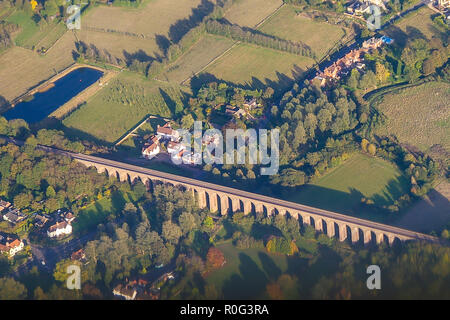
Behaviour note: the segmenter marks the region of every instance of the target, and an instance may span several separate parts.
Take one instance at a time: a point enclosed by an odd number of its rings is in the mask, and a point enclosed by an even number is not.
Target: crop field
[[[243,26],[250,27],[254,27],[278,8],[282,5],[283,1],[281,0],[273,0],[269,1],[265,0],[237,0],[226,13],[225,17],[229,22]]]
[[[43,56],[30,50],[19,47],[13,47],[4,52],[0,56],[0,79],[8,79],[8,81],[0,81],[0,94],[9,100],[16,98],[41,82],[51,77],[56,73],[66,68],[73,63],[72,51],[75,50],[74,41],[75,39],[72,33],[68,32]]]
[[[292,84],[294,77],[300,76],[307,67],[313,65],[314,61],[310,58],[296,55],[267,48],[260,47],[250,44],[243,44],[241,43],[225,54],[225,55],[205,69],[204,72],[211,74],[219,79],[243,85],[248,85],[256,88],[261,87],[261,83],[266,84],[276,89],[282,89]]]
[[[198,41],[186,54],[181,57],[174,63],[168,67],[164,73],[158,76],[161,80],[166,80],[179,83],[190,77],[197,72],[204,68],[208,63],[221,54],[233,45],[234,41],[224,37],[209,35],[207,34]]]
[[[401,143],[406,143],[416,147],[423,151],[428,151],[430,147],[436,144],[440,144],[448,153],[450,150],[450,110],[449,106],[450,90],[450,84],[441,82],[429,82],[415,87],[405,88],[396,93],[389,93],[383,96],[383,100],[378,104],[378,108],[387,116],[387,121],[386,125],[378,130],[378,134],[383,135],[395,135]]]
[[[408,188],[408,181],[394,165],[384,160],[358,153],[354,155],[345,162],[328,173],[302,188],[297,193],[288,195],[288,200],[329,210],[350,214],[356,214],[361,216],[360,212],[352,212],[352,208],[357,207],[363,197],[372,199],[376,205],[388,205],[393,200],[404,194]]]
[[[341,27],[324,22],[318,22],[308,17],[297,14],[295,7],[285,5],[275,14],[261,25],[258,29],[259,30],[265,33],[273,35],[283,39],[295,41],[301,41],[309,45],[319,59],[335,44],[340,41],[348,31]]]
[[[98,49],[105,49],[112,54],[119,58],[124,58],[124,51],[130,54],[134,54],[141,49],[149,58],[164,54],[157,43],[160,43],[158,39],[177,37],[183,28],[176,23],[188,18],[192,15],[192,10],[196,8],[201,4],[201,0],[154,0],[139,8],[112,7],[100,6],[93,9],[83,16],[81,30],[77,32],[81,40],[89,44],[93,43]]]
[[[123,72],[115,78],[103,89],[98,92],[83,105],[63,120],[64,126],[80,131],[80,135],[86,134],[91,135],[98,139],[111,143],[116,141],[145,118],[151,115],[158,115],[166,117],[171,117],[175,110],[184,108],[182,101],[184,93],[178,86],[164,85],[158,82],[145,80],[133,73]]]

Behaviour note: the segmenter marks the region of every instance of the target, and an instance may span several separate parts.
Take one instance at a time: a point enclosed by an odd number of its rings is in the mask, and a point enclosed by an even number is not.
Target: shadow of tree
[[[230,277],[223,285],[223,293],[225,299],[258,299],[265,291],[265,287],[268,282],[268,280],[263,271],[261,271],[256,263],[247,255],[243,253],[239,253],[239,271],[241,275],[235,274]]]
[[[186,34],[193,28],[194,28],[200,24],[204,17],[205,17],[214,11],[214,4],[207,0],[203,0],[196,8],[192,9],[191,15],[187,18],[180,20],[176,22],[170,27],[168,35],[170,40],[174,43],[178,43],[183,37]]]
[[[267,274],[271,281],[276,281],[282,273],[281,271],[271,258],[265,253],[264,252],[260,252],[259,251],[258,256],[262,264],[262,267],[265,273]]]

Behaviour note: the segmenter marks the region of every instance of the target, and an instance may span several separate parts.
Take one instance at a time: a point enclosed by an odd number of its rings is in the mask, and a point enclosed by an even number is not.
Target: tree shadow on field
[[[98,138],[88,133],[78,129],[70,127],[65,126],[61,120],[53,117],[43,119],[42,121],[36,123],[30,124],[30,128],[34,131],[37,131],[41,129],[45,129],[52,130],[50,129],[63,131],[65,136],[72,140],[79,141],[84,141],[91,144],[93,143],[100,146],[110,146],[113,144],[106,141]]]
[[[172,117],[175,117],[178,112],[177,108],[177,104],[163,89],[159,88],[159,91],[164,101],[169,109],[171,113]]]
[[[265,273],[269,276],[270,280],[275,281],[277,280],[282,273],[281,271],[271,258],[265,253],[261,252],[257,254],[262,264],[262,267]]]
[[[223,284],[223,293],[225,299],[258,299],[264,292],[268,280],[263,271],[261,271],[255,262],[247,255],[243,253],[239,253],[239,271],[241,275],[234,274]]]
[[[160,50],[163,54],[165,57],[171,44],[170,40],[165,36],[163,35],[156,35],[155,38],[157,44]]]
[[[135,60],[139,61],[140,62],[150,62],[156,59],[150,56],[144,51],[141,49],[140,49],[133,53],[128,52],[125,50],[123,50],[123,54],[125,58],[126,62],[126,63],[128,66]]]
[[[207,0],[203,0],[196,8],[192,9],[191,15],[187,18],[179,20],[170,27],[168,35],[170,40],[174,43],[179,43],[183,36],[187,34],[190,30],[198,26],[203,20],[206,16],[213,12],[214,8],[214,4]]]

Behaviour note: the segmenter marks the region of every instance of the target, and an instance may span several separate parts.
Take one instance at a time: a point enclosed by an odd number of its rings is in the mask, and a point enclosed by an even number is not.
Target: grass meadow
[[[299,76],[310,66],[315,62],[311,58],[300,56],[267,48],[259,47],[252,44],[245,44],[241,43],[236,46],[204,70],[204,72],[214,75],[216,78],[242,85],[248,85],[256,88],[261,87],[261,83],[271,86],[275,89],[282,89],[292,85],[293,79]]]
[[[279,7],[282,5],[283,1],[281,0],[273,0],[269,1],[265,0],[236,0],[226,13],[224,17],[230,22],[242,26],[250,27],[254,27],[271,14]]]
[[[258,30],[265,33],[270,34],[283,39],[295,41],[301,41],[307,44],[317,56],[318,60],[332,47],[343,38],[347,31],[343,28],[338,26],[323,22],[317,22],[308,17],[297,14],[297,8],[285,5],[280,10],[261,25]]]
[[[67,30],[67,29],[64,23],[53,21],[54,22],[45,23],[40,27],[29,15],[22,11],[16,11],[8,17],[6,21],[20,25],[21,30],[15,37],[15,43],[17,46],[21,46],[28,49],[39,48],[43,47],[47,49],[57,41]]]
[[[401,89],[396,92],[384,95],[381,102],[377,104],[378,109],[387,116],[387,124],[376,131],[380,135],[395,135],[401,143],[405,143],[418,148],[423,152],[428,151],[432,145],[439,144],[450,153],[450,110],[449,106],[450,92],[450,84],[442,82],[428,82],[418,86]]]
[[[230,39],[223,37],[206,34],[188,51],[167,68],[163,73],[158,76],[159,79],[173,82],[180,83],[199,71],[215,58],[219,56],[225,51],[233,45],[234,41]]]
[[[166,85],[159,82],[143,79],[140,75],[129,72],[123,72],[108,83],[106,87],[98,92],[83,105],[76,110],[63,120],[64,125],[72,129],[78,130],[80,135],[87,134],[93,136],[98,139],[111,143],[116,141],[142,120],[150,115],[157,115],[165,117],[172,117],[176,109],[183,108],[184,91],[178,86]]]
[[[392,164],[382,159],[358,153],[353,155],[346,161],[323,176],[316,179],[309,184],[300,188],[298,192],[291,192],[285,195],[285,199],[287,200],[347,214],[352,214],[366,218],[374,218],[373,215],[364,216],[359,207],[362,197],[373,199],[376,205],[389,205],[397,198],[407,192],[409,185],[407,180],[402,174],[400,170]]]
[[[164,37],[170,39],[173,35],[178,36],[178,33],[184,29],[180,26],[177,27],[176,23],[189,18],[192,14],[194,9],[201,5],[201,0],[191,0],[187,1],[171,0],[153,0],[137,8],[126,7],[100,6],[92,9],[83,16],[81,30],[77,32],[80,39],[85,42],[94,44],[97,48],[106,50],[111,54],[119,58],[124,59],[126,54],[139,54],[142,56],[154,57],[163,55],[163,53],[157,39]],[[114,32],[108,32],[107,29],[114,30]],[[105,30],[103,32],[94,30]]]
[[[404,18],[396,24],[385,29],[383,33],[387,34],[394,38],[397,43],[401,46],[409,39],[412,38],[424,37],[430,39],[434,36],[439,36],[442,32],[434,26],[431,17],[436,13],[426,6],[424,6],[418,10],[409,14]]]

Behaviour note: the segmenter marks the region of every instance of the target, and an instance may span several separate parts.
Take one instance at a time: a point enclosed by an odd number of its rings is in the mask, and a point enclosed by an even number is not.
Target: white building
[[[68,235],[72,233],[72,226],[68,223],[65,221],[61,221],[63,222],[59,222],[53,225],[48,229],[47,234],[50,238],[57,237],[61,235]]]
[[[149,141],[150,142],[146,143],[142,149],[142,156],[147,159],[151,159],[152,158],[160,152],[159,139],[157,136],[152,136]]]
[[[169,123],[167,123],[163,126],[159,126],[159,124],[157,128],[157,133],[158,137],[163,139],[175,141],[178,141],[180,137],[178,131],[172,129]]]
[[[136,289],[131,287],[132,286],[123,286],[120,284],[114,288],[113,293],[114,295],[125,299],[126,300],[134,300],[136,297],[137,293]]]
[[[176,142],[172,141],[169,141],[167,145],[167,150],[169,154],[177,154],[184,150],[185,150],[185,146],[181,143]]]
[[[13,256],[18,252],[24,249],[24,243],[20,239],[9,237],[11,236],[0,235],[0,252],[6,252],[11,257]]]

